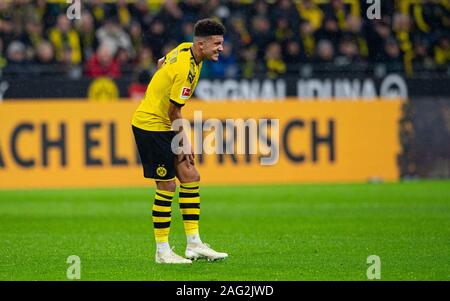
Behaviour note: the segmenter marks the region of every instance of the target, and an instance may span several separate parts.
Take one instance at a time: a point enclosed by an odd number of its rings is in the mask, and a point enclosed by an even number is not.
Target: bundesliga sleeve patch
[[[191,91],[191,89],[186,87],[183,87],[180,97],[182,99],[188,99],[190,95]]]

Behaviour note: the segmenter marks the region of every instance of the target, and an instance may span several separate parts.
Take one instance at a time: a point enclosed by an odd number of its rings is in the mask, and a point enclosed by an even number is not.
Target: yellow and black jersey
[[[193,55],[191,47],[193,43],[182,43],[167,54],[163,65],[154,75],[147,88],[145,96],[135,113],[132,120],[132,125],[141,129],[149,131],[172,131],[171,124],[168,113],[170,102],[182,107],[192,95],[199,79],[202,63],[197,64]]]

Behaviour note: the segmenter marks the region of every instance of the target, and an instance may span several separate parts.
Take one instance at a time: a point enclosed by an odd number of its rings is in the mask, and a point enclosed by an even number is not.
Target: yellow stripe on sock
[[[167,212],[171,212],[171,207],[162,206],[154,205],[153,205],[152,209],[154,210],[152,211]]]
[[[169,222],[171,221],[171,217],[159,217],[153,216],[152,219],[153,217],[153,222],[158,222],[160,223],[165,222]]]
[[[188,193],[199,193],[199,189],[185,189],[181,187],[180,187],[179,191],[181,192]]]
[[[179,192],[185,194],[185,196],[179,198],[179,204],[189,204],[187,203],[196,204],[200,204],[200,196],[192,197],[185,197],[190,195],[188,194],[198,195],[199,191],[199,182],[193,182],[189,183],[181,183],[180,186]],[[186,235],[191,235],[199,233],[199,220],[183,220],[184,227]],[[180,208],[182,215],[196,215],[200,216],[200,208]]]
[[[195,197],[193,198],[179,198],[179,203],[200,203],[200,197]]]
[[[172,198],[175,193],[174,191],[168,191],[164,190],[156,189],[156,192],[167,195],[168,196],[172,196]]]
[[[193,214],[200,215],[200,209],[198,208],[182,208],[184,209],[180,209],[182,214]]]
[[[191,182],[189,183],[181,183],[180,186],[188,187],[190,188],[194,187],[198,187],[199,186],[199,182]]]
[[[155,241],[158,243],[164,242],[168,242],[169,238],[169,234],[170,228],[166,228],[164,229],[156,229],[154,230],[155,236]]]
[[[168,242],[169,238],[170,229],[170,225],[166,228],[154,228],[154,232],[155,240],[158,243],[164,242]],[[175,192],[168,191],[156,189],[155,195],[155,199],[160,201],[171,202],[175,193]],[[164,212],[171,212],[171,206],[162,206],[153,204],[152,209],[153,211]],[[171,222],[171,217],[164,217],[152,216],[153,223],[162,223]]]

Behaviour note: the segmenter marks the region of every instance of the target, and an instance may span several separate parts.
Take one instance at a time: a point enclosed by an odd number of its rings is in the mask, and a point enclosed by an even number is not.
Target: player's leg
[[[200,181],[200,176],[198,171],[194,165],[188,165],[186,161],[179,162],[178,159],[175,163],[176,175],[180,182],[179,199],[179,205],[183,220],[187,240],[186,257],[192,259],[205,258],[209,260],[214,260],[226,258],[228,254],[215,251],[201,241],[199,231],[200,207],[200,195],[199,191]]]
[[[156,184],[156,190],[152,208],[152,217],[156,247],[155,261],[158,263],[191,263],[191,261],[175,254],[170,247],[169,242],[169,238],[171,219],[171,210],[172,200],[176,189],[174,160],[175,156],[171,150],[170,144],[173,137],[173,132],[154,132],[142,130],[133,126],[133,131],[144,171],[144,177],[155,180]]]
[[[181,162],[176,162],[176,176],[180,182],[179,197],[179,205],[183,220],[184,228],[189,242],[198,240],[199,234],[200,201],[199,186],[200,177],[198,172],[194,165],[191,165],[188,169],[185,161]]]
[[[176,188],[176,183],[174,179],[169,181],[156,181],[156,187],[155,197],[152,209],[152,219],[154,227],[154,232],[157,251],[156,249],[155,260],[158,263],[191,263],[191,261],[180,256],[173,252],[169,244],[169,237],[171,222],[171,207]]]

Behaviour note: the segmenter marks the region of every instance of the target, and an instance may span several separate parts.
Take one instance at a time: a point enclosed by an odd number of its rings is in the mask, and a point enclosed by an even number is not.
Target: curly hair
[[[220,22],[213,19],[207,18],[209,19],[204,19],[200,20],[195,24],[194,29],[194,36],[199,37],[206,37],[214,35],[224,35],[225,31],[225,28]]]

